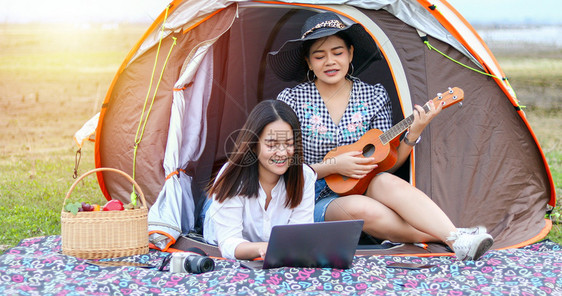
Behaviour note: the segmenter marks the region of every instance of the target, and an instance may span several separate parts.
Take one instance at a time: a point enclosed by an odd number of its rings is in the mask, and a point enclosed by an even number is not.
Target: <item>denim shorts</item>
[[[340,196],[336,193],[329,189],[325,180],[326,179],[321,178],[315,182],[315,196],[314,221],[317,222],[325,222],[325,216],[327,208],[331,202]]]
[[[206,214],[213,201],[213,199],[209,198],[205,198],[204,204],[201,210],[200,214],[200,218],[201,224],[204,224]]]

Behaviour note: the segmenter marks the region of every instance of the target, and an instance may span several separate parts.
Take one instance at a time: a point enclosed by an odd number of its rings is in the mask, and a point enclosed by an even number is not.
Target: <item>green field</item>
[[[65,195],[73,180],[76,146],[72,139],[74,133],[92,116],[99,110],[105,94],[121,62],[148,26],[122,26],[117,30],[106,30],[95,26],[89,29],[79,29],[66,26],[12,25],[2,25],[0,29],[0,214],[0,250],[13,246],[26,237],[60,234],[60,213]],[[558,198],[562,190],[562,135],[558,130],[562,125],[562,97],[559,93],[559,87],[562,83],[562,53],[548,51],[529,53],[525,51],[503,51],[495,54],[510,79],[522,104],[527,106],[528,119],[544,150],[554,179]],[[72,194],[73,199],[102,203],[104,199],[99,191],[95,177],[91,176],[81,183]],[[93,168],[93,144],[87,143],[83,149],[79,175]],[[562,228],[556,223],[548,238],[562,244]],[[556,206],[555,215],[559,215],[560,207]]]

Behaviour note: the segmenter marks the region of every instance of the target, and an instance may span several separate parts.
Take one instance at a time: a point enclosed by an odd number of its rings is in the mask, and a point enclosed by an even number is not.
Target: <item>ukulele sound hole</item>
[[[363,149],[363,156],[365,157],[369,157],[374,154],[375,150],[375,146],[371,144],[367,144]]]

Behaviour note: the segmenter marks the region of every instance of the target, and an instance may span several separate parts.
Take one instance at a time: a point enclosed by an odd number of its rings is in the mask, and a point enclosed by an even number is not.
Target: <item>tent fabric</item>
[[[471,57],[471,55],[460,42],[453,38],[449,32],[435,19],[431,17],[429,12],[419,5],[417,1],[412,1],[396,0],[388,1],[341,0],[327,1],[323,0],[319,1],[294,1],[280,0],[279,3],[287,2],[288,3],[320,5],[346,5],[349,7],[357,7],[366,9],[377,10],[383,9],[388,11],[407,24],[413,27],[417,28],[434,37],[450,44],[467,56]],[[168,19],[165,24],[165,28],[167,32],[172,32],[183,27],[188,27],[205,15],[235,3],[246,4],[244,0],[220,0],[216,1],[184,2],[178,1],[172,2],[172,7],[177,6],[176,10],[180,11]],[[144,48],[149,48],[158,42],[160,33],[155,31],[151,36],[147,38],[143,45],[138,51],[137,56],[144,52]],[[257,3],[251,3],[248,5],[254,5],[263,6],[263,4]],[[449,13],[449,18],[453,18],[457,15]],[[447,8],[443,4],[443,9]],[[442,6],[438,4],[441,10]],[[186,9],[188,5],[190,9]]]
[[[221,0],[217,1],[176,1],[178,0],[171,2],[167,9],[163,11],[160,17],[166,20],[162,23],[161,23],[157,30],[153,30],[144,40],[142,44],[138,49],[132,59],[133,60],[147,51],[160,41],[160,39],[168,36],[173,33],[187,29],[195,25],[209,15],[227,7],[231,4],[238,1],[225,1]],[[165,30],[159,30],[163,26]]]
[[[203,42],[186,64],[182,70],[182,74],[174,87],[175,90],[165,155],[163,164],[167,176],[165,184],[155,203],[150,209],[148,217],[150,240],[157,247],[164,250],[182,234],[193,230],[195,225],[195,204],[191,189],[192,177],[187,174],[185,170],[198,160],[205,146],[205,138],[207,126],[206,114],[212,88],[212,79],[208,78],[213,76],[212,41],[219,36],[214,36],[209,40]],[[230,26],[226,26],[218,35],[224,33]]]
[[[208,46],[199,49],[195,56],[202,57],[193,59],[189,66],[190,70],[186,71],[174,88],[180,89],[174,93],[167,146],[164,158],[164,167],[166,175],[172,177],[168,177],[155,203],[150,209],[148,214],[149,232],[152,241],[160,241],[157,236],[167,233],[176,239],[182,232],[182,228],[188,231],[194,228],[195,218],[195,205],[191,190],[191,182],[192,178],[181,169],[189,166],[191,161],[197,161],[205,144],[205,139],[200,136],[206,134],[206,121],[205,116],[211,90],[211,80],[202,75],[198,76],[191,86],[184,90],[183,86],[191,83],[195,72],[200,70],[212,77],[212,51],[208,51]],[[159,247],[163,249],[169,244],[167,242]],[[189,110],[189,116],[185,116],[185,110]]]
[[[187,57],[195,53],[194,48],[211,39],[221,34],[231,25],[236,9],[232,8],[219,13],[212,21],[205,22],[188,32],[175,32],[172,37],[177,39],[168,38],[163,39],[160,48],[161,54],[157,58],[155,73],[160,73],[165,64],[166,69],[160,83],[147,123],[147,127],[137,152],[137,159],[136,168],[137,174],[136,179],[147,196],[148,207],[152,206],[162,188],[167,175],[164,169],[163,164],[169,130],[174,89]],[[132,176],[134,140],[150,80],[150,74],[154,66],[158,47],[154,46],[140,58],[128,65],[126,69],[119,77],[110,95],[110,99],[102,108],[103,118],[100,114],[100,122],[104,122],[97,129],[108,137],[98,137],[96,143],[99,154],[96,166],[104,166],[119,167]],[[103,184],[102,189],[118,196],[129,196],[130,186],[123,184],[121,180],[106,178],[102,174]],[[169,60],[165,63],[166,55],[175,42],[174,48],[171,52]],[[154,90],[148,95],[151,99]],[[108,149],[99,149],[103,145]]]
[[[469,24],[444,1],[438,2],[437,10],[429,9],[426,1],[341,1],[346,5],[328,5],[321,1],[276,2],[266,1],[177,1],[170,4],[163,34],[158,32],[165,19],[162,13],[125,61],[109,91],[101,111],[96,136],[96,167],[109,166],[131,173],[134,138],[150,80],[150,74],[156,60],[156,74],[162,70],[165,54],[155,56],[161,35],[160,51],[170,55],[147,125],[146,132],[137,152],[136,179],[145,193],[152,213],[153,230],[167,237],[165,247],[190,231],[199,231],[197,217],[205,197],[204,190],[232,148],[236,133],[253,107],[261,100],[274,99],[281,90],[295,84],[278,80],[264,61],[267,53],[280,47],[285,40],[297,38],[301,25],[308,16],[321,11],[335,11],[347,22],[355,21],[362,23],[380,48],[384,59],[374,63],[358,77],[369,84],[382,83],[388,91],[393,107],[393,121],[397,122],[411,114],[413,103],[421,105],[449,87],[461,87],[466,95],[462,107],[454,106],[443,111],[426,129],[409,162],[397,174],[428,194],[451,218],[460,227],[485,224],[495,239],[494,249],[534,242],[545,236],[551,225],[544,220],[546,205],[555,202],[552,178],[544,157],[510,87],[503,80],[483,75],[452,62],[426,46],[418,33],[425,32],[431,45],[454,59],[474,68],[486,69],[501,78],[503,74],[494,57]],[[129,184],[99,174],[99,183],[106,195],[128,196]]]

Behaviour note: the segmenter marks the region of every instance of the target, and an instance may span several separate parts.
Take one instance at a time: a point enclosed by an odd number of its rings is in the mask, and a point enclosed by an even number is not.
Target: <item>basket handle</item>
[[[126,173],[120,170],[113,168],[97,168],[89,171],[85,173],[76,179],[74,183],[71,186],[65,197],[62,207],[62,211],[64,211],[64,207],[68,198],[69,198],[72,192],[79,182],[87,176],[93,173],[101,171],[105,171],[114,172],[119,174],[123,176],[130,182],[131,182],[139,193],[142,201],[142,206],[146,206],[147,205],[145,197],[140,187],[136,181],[130,176]]]

